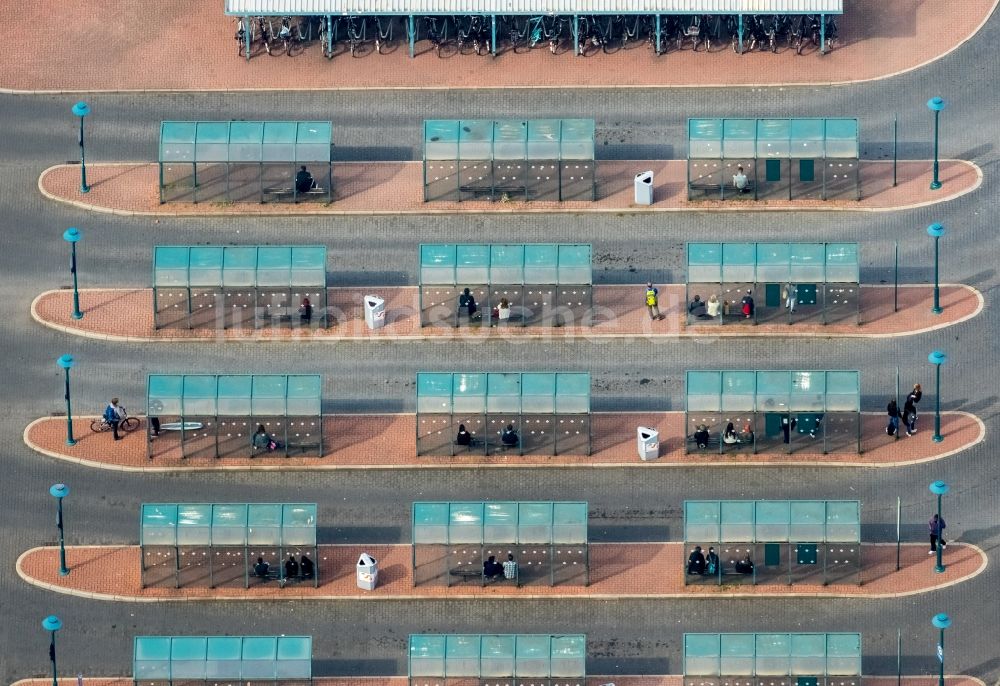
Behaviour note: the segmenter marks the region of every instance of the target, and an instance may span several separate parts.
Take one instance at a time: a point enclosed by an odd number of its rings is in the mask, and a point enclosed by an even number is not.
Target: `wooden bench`
[[[483,580],[483,576],[482,571],[470,567],[468,568],[462,567],[449,570],[449,574],[464,581],[468,581],[474,579]]]
[[[294,188],[290,187],[266,188],[263,192],[264,195],[271,195],[276,197],[287,196],[311,196],[326,195],[326,190],[320,187],[315,187],[305,192],[298,192],[296,195]]]
[[[708,183],[692,182],[688,184],[689,190],[696,191],[709,191],[721,193],[723,186],[719,183]],[[741,192],[733,186],[727,185],[726,187],[727,191],[726,195],[745,195],[753,192],[753,180],[748,180],[747,185],[742,192]]]
[[[489,195],[491,199],[502,195],[515,196],[522,199],[526,197],[530,199],[531,195],[526,186],[495,186],[491,187],[479,186],[460,186],[460,192],[465,193],[470,193],[476,196]]]

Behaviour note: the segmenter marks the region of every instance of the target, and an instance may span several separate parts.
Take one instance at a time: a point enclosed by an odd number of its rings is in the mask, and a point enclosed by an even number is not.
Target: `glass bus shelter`
[[[134,686],[235,686],[252,683],[279,686],[312,686],[312,636],[138,636],[134,637],[133,680]]]
[[[539,120],[428,120],[424,121],[423,180],[425,201],[458,201],[478,199],[503,200],[592,201],[596,199],[595,148],[595,124],[593,119],[543,119]]]
[[[720,634],[684,633],[683,672],[684,686],[861,686],[862,663],[861,635],[857,633],[724,633]]]
[[[327,250],[325,246],[155,246],[153,254],[153,304],[155,329],[210,327],[222,329],[231,327],[289,324],[310,327],[314,318],[326,328],[328,302],[326,284]],[[316,316],[304,317],[300,309],[307,298]]]
[[[331,201],[332,175],[332,122],[310,121],[163,121],[160,127],[159,155],[159,202],[265,202],[282,200],[296,202],[306,197]],[[295,177],[301,166],[306,166],[312,175],[316,188],[304,195],[297,191]]]
[[[410,634],[409,642],[408,677],[410,686],[451,686],[533,684],[537,686],[586,686],[586,635],[507,634],[495,635],[466,635]]]
[[[857,118],[753,119],[693,118],[688,120],[688,162],[687,167],[688,199],[708,198],[729,199],[860,199],[859,128]],[[749,182],[742,192],[737,188],[733,177],[739,173],[739,166]]]
[[[155,438],[147,427],[147,458],[179,449],[183,458],[252,457],[263,454],[290,456],[293,452],[305,456],[321,457],[323,453],[323,428],[321,402],[322,378],[318,375],[176,375],[152,374],[147,379],[147,405],[148,415],[158,417],[160,424],[159,436]],[[254,448],[252,436],[261,425],[279,447],[271,452]]]
[[[705,304],[714,296],[720,304],[717,317],[710,317],[705,306],[687,314],[687,323],[749,324],[782,322],[835,323],[853,320],[858,325],[860,316],[859,248],[857,243],[687,243],[686,247],[687,263],[686,302],[691,303],[697,294]],[[742,311],[741,303],[748,291],[755,302],[748,319]]]
[[[859,371],[789,371],[699,370],[686,372],[686,452],[759,452],[860,453],[861,428]],[[726,442],[723,435],[731,422],[737,435],[737,442]],[[708,443],[706,448],[699,447],[699,442]]]
[[[713,574],[690,573],[685,559],[684,584],[715,583],[775,583],[825,585],[832,583],[861,583],[860,529],[860,502],[855,500],[833,501],[747,501],[684,501],[684,545],[688,554],[697,545],[707,557],[709,547],[714,547],[719,563]]]
[[[591,244],[422,244],[420,248],[419,291],[421,326],[443,322],[448,325],[487,326],[547,326],[592,325],[593,287]],[[477,313],[471,317],[458,303],[465,288],[469,289],[477,304]],[[510,320],[500,320],[498,308],[505,298],[510,308]]]
[[[459,453],[555,455],[589,455],[591,447],[590,396],[590,373],[527,373],[417,373],[417,455],[455,455]],[[471,445],[456,445],[456,439],[460,424],[472,435]],[[516,442],[506,446],[502,441],[503,431],[511,425],[516,433]]]
[[[141,505],[140,540],[142,559],[141,586],[206,586],[210,587],[242,585],[248,589],[258,558],[263,558],[280,582],[291,581],[285,578],[284,562],[291,554],[297,561],[305,554],[314,562],[313,585],[318,587],[317,504],[284,504],[264,503],[242,504],[145,504]]]
[[[483,586],[488,581],[483,577],[484,563],[491,557],[502,564],[513,554],[518,568],[514,581],[518,586],[539,583],[589,585],[588,526],[588,502],[414,502],[412,508],[412,564],[414,584],[444,580],[449,587],[453,580],[477,580]]]

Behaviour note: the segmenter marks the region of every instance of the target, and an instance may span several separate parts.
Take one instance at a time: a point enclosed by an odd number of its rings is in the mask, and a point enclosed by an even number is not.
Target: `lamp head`
[[[935,238],[939,238],[945,234],[945,228],[942,224],[938,223],[933,223],[927,227],[927,231],[928,235]]]
[[[63,234],[63,239],[67,242],[71,243],[75,243],[79,241],[82,237],[80,230],[74,227],[69,227]]]
[[[946,107],[946,103],[944,99],[940,97],[934,97],[927,101],[927,106],[931,111],[940,112]]]
[[[934,351],[928,355],[928,360],[931,364],[938,365],[944,364],[947,360],[947,356],[944,352],[940,351]]]
[[[951,626],[951,619],[947,614],[943,613],[939,613],[932,618],[932,622],[933,626],[939,629],[946,629]]]
[[[933,494],[938,495],[944,495],[949,491],[950,487],[945,481],[937,480],[929,485],[929,489]]]
[[[75,116],[82,118],[90,114],[90,109],[88,104],[83,101],[79,101],[72,106],[72,111]]]
[[[57,359],[57,364],[62,368],[67,370],[72,368],[75,363],[73,356],[68,354],[64,354],[64,355]]]
[[[61,499],[69,495],[70,490],[68,486],[62,483],[58,483],[51,486],[49,490],[50,494],[57,499]]]
[[[42,620],[42,625],[45,630],[53,632],[60,630],[62,627],[62,622],[56,615],[50,615]]]

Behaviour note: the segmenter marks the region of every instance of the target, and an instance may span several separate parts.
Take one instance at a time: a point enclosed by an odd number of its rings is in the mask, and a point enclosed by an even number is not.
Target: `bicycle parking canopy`
[[[773,452],[860,453],[861,428],[859,371],[802,371],[692,370],[686,372],[685,452],[704,451],[719,453],[738,452],[766,453]],[[721,439],[730,422],[737,432],[739,441],[731,444]],[[694,435],[700,431],[708,432],[707,446],[701,449],[701,441]]]
[[[444,580],[446,585],[451,586],[452,577],[476,580],[485,586],[484,563],[492,556],[501,563],[513,554],[517,565],[517,586],[542,582],[552,586],[558,584],[589,584],[588,502],[414,502],[412,506],[412,564],[414,585]]]
[[[311,583],[318,588],[319,566],[317,539],[317,504],[293,504],[261,503],[243,504],[143,503],[140,516],[141,586],[206,586],[212,588],[241,584],[248,589],[258,557],[267,561],[278,581],[286,582],[284,562],[289,555],[309,555],[314,563]]]
[[[422,244],[420,248],[419,293],[422,326],[441,322],[463,324],[541,326],[592,325],[593,292],[592,247],[588,244]],[[481,317],[477,318],[459,310],[460,298],[466,287],[474,297]],[[509,304],[509,318],[503,322],[493,313],[504,298]]]
[[[423,180],[425,201],[459,201],[486,198],[493,200],[540,200],[559,201],[596,199],[595,152],[595,125],[593,119],[543,119],[539,120],[425,120],[423,128]]]
[[[687,324],[714,322],[720,324],[817,321],[825,324],[853,319],[858,325],[860,313],[859,247],[857,243],[686,243],[687,280],[685,287],[685,301],[689,303],[699,294],[702,303],[714,295],[720,304],[717,317],[710,317],[688,310]],[[752,293],[754,308],[749,319],[741,312],[740,303],[747,291]]]
[[[523,679],[531,680],[540,686],[586,686],[586,636],[581,634],[554,635],[536,634],[464,634],[452,635],[430,634],[410,634],[408,650],[408,677],[410,686],[437,686],[450,683],[482,683],[497,679],[508,679],[516,683]]]
[[[504,453],[542,455],[572,454],[590,455],[591,446],[590,373],[552,373],[417,373],[417,455],[454,456],[459,450],[486,455]],[[468,445],[456,445],[456,438],[460,425],[464,425],[474,440]],[[508,426],[514,429],[514,441],[503,440]]]
[[[688,122],[687,184],[689,200],[700,198],[734,199],[751,197],[755,200],[772,198],[803,199],[860,199],[860,153],[858,120],[854,118],[741,119],[737,118],[690,118]],[[741,192],[736,183],[741,167],[747,182]]]
[[[685,584],[721,583],[776,583],[826,585],[830,583],[861,583],[860,501],[854,500],[757,500],[693,500],[684,502],[684,547],[687,552],[699,545],[704,553],[715,546],[719,561],[713,573],[696,574],[684,573]],[[749,570],[736,566],[747,558],[753,563]]]
[[[134,686],[208,686],[221,683],[264,683],[276,686],[300,686],[312,684],[312,636],[138,636],[134,637],[133,680]]]
[[[323,198],[328,204],[332,199],[332,122],[312,121],[162,121],[160,129],[159,154],[159,202],[261,202],[283,198],[296,202],[304,197]],[[305,193],[299,192],[294,178],[303,165],[311,165],[318,175],[317,187]]]
[[[323,246],[155,246],[153,250],[153,295],[154,325],[156,329],[182,327],[223,329],[248,325],[255,327],[285,323],[311,326],[311,308],[308,320],[301,309],[304,298],[316,309],[323,328],[327,326],[328,294],[326,286],[327,247]]]
[[[289,457],[294,452],[303,456],[323,457],[322,379],[320,375],[184,375],[150,374],[147,381],[147,406],[149,414],[159,416],[161,423],[161,435],[154,440],[150,434],[147,438],[147,457],[152,459],[158,454],[179,450],[183,458],[253,457],[261,453],[252,442],[257,427],[264,426],[267,435],[278,444],[271,454]]]

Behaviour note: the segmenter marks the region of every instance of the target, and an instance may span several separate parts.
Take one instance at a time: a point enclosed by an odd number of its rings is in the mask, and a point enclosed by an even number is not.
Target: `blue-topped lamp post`
[[[84,137],[84,118],[90,113],[90,109],[87,103],[81,100],[72,106],[72,113],[80,119],[80,126],[78,136],[78,142],[81,152],[81,182],[80,193],[88,193],[90,189],[87,183],[86,176],[85,150]]]
[[[73,282],[73,306],[72,319],[83,319],[83,314],[80,309],[79,299],[77,269],[76,243],[79,242],[82,236],[81,232],[76,227],[69,227],[63,234],[63,239],[71,245],[71,271]]]
[[[927,227],[927,232],[934,240],[934,284],[932,313],[939,314],[943,311],[940,305],[939,290],[939,238],[945,234],[945,227],[939,223],[933,223]]]
[[[70,382],[69,370],[75,365],[74,358],[68,354],[64,354],[57,360],[57,364],[64,370],[65,374],[64,389],[65,387],[64,396],[66,402],[67,422],[67,436],[66,443],[71,446],[76,444],[73,435],[73,429],[71,409]]]
[[[951,621],[949,616],[944,613],[939,613],[932,618],[932,623],[935,628],[939,629],[939,641],[937,647],[937,655],[939,662],[939,686],[944,686],[944,631],[951,626]]]
[[[942,503],[942,496],[947,493],[950,487],[946,482],[939,480],[929,484],[929,490],[937,496],[937,516],[939,521],[941,521]],[[936,560],[935,573],[942,573],[946,570],[942,560],[942,535],[943,531],[939,528],[937,533],[936,554]]]
[[[932,439],[935,442],[940,442],[944,439],[941,434],[941,416],[940,403],[941,393],[940,389],[941,367],[947,360],[947,355],[941,351],[934,351],[928,355],[928,361],[936,367],[935,411],[935,427]]]
[[[927,101],[927,107],[934,112],[934,150],[933,173],[933,179],[930,185],[930,189],[935,190],[940,189],[942,185],[939,179],[939,118],[940,112],[946,107],[946,102],[940,97],[934,97]]]
[[[51,636],[49,648],[49,657],[52,664],[53,686],[58,686],[56,665],[55,638],[56,632],[62,628],[61,620],[56,615],[51,615],[42,620],[42,627],[47,631],[49,631]]]
[[[50,494],[57,500],[57,527],[59,534],[60,559],[59,576],[65,576],[70,573],[66,563],[64,538],[63,500],[69,493],[69,489],[67,485],[60,483],[51,486],[49,490]]]

